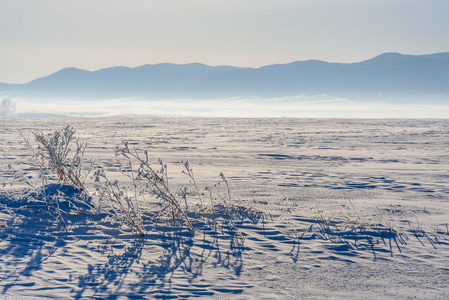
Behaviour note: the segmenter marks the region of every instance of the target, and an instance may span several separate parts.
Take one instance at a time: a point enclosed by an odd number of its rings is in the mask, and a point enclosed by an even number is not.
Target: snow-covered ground
[[[8,183],[0,188],[0,299],[66,298],[85,299],[137,299],[197,297],[227,299],[387,299],[447,299],[449,295],[449,119],[369,119],[365,120],[319,119],[145,118],[0,119],[0,182]],[[87,209],[77,212],[60,202],[69,231],[65,231],[36,193],[19,182],[9,186],[8,163],[39,187],[38,168],[30,162],[30,153],[23,143],[20,132],[26,136],[30,129],[51,133],[67,125],[72,125],[80,139],[89,143],[85,156],[94,158],[112,179],[127,180],[117,169],[113,149],[123,141],[139,149],[148,149],[155,163],[159,157],[168,165],[170,179],[173,187],[189,181],[182,173],[181,161],[189,161],[201,189],[220,181],[219,173],[223,172],[228,179],[232,192],[253,209],[233,214],[190,215],[196,231],[189,231],[183,222],[155,222],[144,218],[148,235],[142,237],[104,214],[97,214]],[[63,192],[73,198],[78,194],[66,186],[51,184],[47,193]]]

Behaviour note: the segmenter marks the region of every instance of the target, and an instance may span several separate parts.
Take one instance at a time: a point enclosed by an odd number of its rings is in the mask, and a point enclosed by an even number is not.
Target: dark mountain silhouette
[[[90,99],[94,98],[125,97],[143,97],[151,99],[198,98],[223,98],[240,96],[273,97],[326,94],[360,100],[379,100],[432,102],[449,103],[449,53],[442,53],[426,55],[404,55],[397,53],[386,53],[365,61],[354,63],[331,63],[315,60],[303,61],[265,66],[260,68],[241,68],[229,66],[213,67],[197,63],[184,65],[168,64],[146,65],[134,68],[122,67],[113,67],[92,72],[73,68],[67,68],[48,76],[20,85],[12,85],[0,84],[0,92],[39,97],[84,97]]]
[[[197,63],[184,65],[167,64],[147,65],[134,68],[122,67],[113,67],[92,72],[73,68],[66,68],[46,77],[37,79],[21,86],[20,89],[23,93],[28,95],[49,96],[76,96],[99,97],[130,97],[134,96],[151,97],[161,97],[168,98],[178,96],[177,92],[194,83],[202,79],[218,73],[234,69],[234,67],[227,66],[213,67]]]

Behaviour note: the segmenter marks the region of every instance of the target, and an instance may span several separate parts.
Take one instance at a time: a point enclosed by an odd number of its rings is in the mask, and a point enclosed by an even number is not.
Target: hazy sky
[[[8,0],[0,0],[0,82],[23,83],[52,73],[66,67],[75,67],[91,70],[120,65],[132,67],[163,62],[182,63],[199,62],[211,65],[259,66],[300,60],[315,59],[338,62],[354,62],[364,60],[385,52],[398,52],[406,54],[424,54],[449,51],[449,0],[225,0]]]

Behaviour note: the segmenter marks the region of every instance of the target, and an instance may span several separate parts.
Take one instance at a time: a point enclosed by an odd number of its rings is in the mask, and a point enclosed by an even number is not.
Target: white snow
[[[270,119],[196,118],[56,118],[52,119],[0,119],[0,182],[7,183],[0,187],[0,299],[139,299],[196,297],[226,299],[447,299],[449,295],[449,184],[449,119]],[[64,207],[69,233],[54,218],[43,201],[24,185],[11,182],[6,168],[9,163],[39,187],[38,168],[30,162],[30,156],[19,135],[33,129],[51,133],[67,124],[72,125],[78,138],[89,143],[85,156],[95,158],[111,177],[120,181],[126,180],[116,168],[114,148],[126,139],[135,148],[148,149],[155,162],[159,157],[168,165],[171,184],[175,186],[189,181],[181,172],[181,161],[189,161],[199,185],[209,186],[220,180],[218,173],[225,173],[234,194],[262,212],[248,211],[233,215],[192,215],[195,232],[188,230],[183,222],[153,222],[149,218],[144,220],[149,234],[143,237],[103,214],[96,214],[87,209],[76,212],[68,206]],[[76,197],[76,192],[65,192],[71,197]],[[52,183],[56,190],[65,188]]]

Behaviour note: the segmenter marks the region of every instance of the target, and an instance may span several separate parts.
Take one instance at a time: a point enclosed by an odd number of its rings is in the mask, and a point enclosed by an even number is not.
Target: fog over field
[[[440,118],[446,118],[449,114],[449,105],[425,104],[394,104],[382,102],[360,102],[324,95],[310,97],[304,96],[264,99],[254,98],[238,98],[203,100],[166,100],[116,99],[91,101],[75,100],[61,100],[57,101],[20,99],[14,99],[14,109],[0,114],[4,117],[14,118],[19,117],[117,117],[123,116],[134,117],[142,116],[153,117],[176,116],[207,117],[264,117],[271,118],[275,117],[326,118]]]

